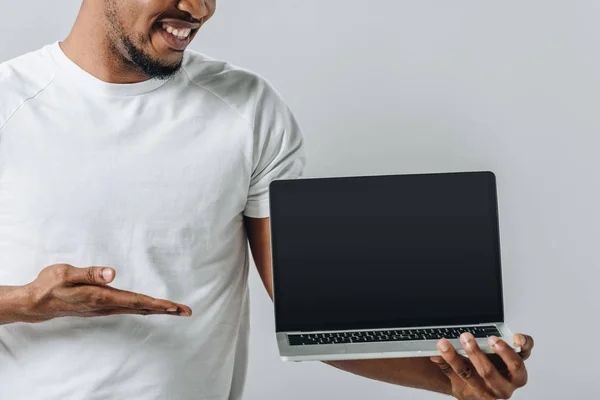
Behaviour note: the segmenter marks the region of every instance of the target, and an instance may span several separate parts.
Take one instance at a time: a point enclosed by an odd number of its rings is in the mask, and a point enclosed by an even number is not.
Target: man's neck
[[[101,11],[99,7],[93,8],[85,1],[70,33],[60,45],[65,55],[81,68],[93,76],[105,82],[122,84],[142,82],[149,78],[120,58],[111,47],[104,20],[104,15],[98,15]]]

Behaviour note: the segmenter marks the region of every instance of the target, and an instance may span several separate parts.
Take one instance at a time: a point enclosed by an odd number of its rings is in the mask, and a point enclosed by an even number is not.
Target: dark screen
[[[277,331],[333,330],[478,323],[503,321],[496,187],[495,175],[490,172],[453,173],[285,180],[274,181],[270,188],[272,240],[276,322]]]

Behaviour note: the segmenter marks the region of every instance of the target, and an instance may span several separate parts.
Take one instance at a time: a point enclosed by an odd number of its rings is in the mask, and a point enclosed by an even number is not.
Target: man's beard
[[[124,48],[127,53],[127,57],[123,57],[128,63],[132,64],[145,75],[152,78],[161,79],[168,79],[178,71],[182,64],[182,59],[175,65],[164,64],[159,61],[154,59],[144,51],[136,46],[127,36],[122,35],[120,40]]]
[[[133,40],[127,35],[117,16],[116,0],[109,0],[106,4],[105,13],[108,19],[110,27],[109,38],[111,50],[114,55],[118,57],[126,64],[141,72],[148,77],[166,80],[176,73],[180,68],[182,64],[182,59],[176,64],[165,64],[155,59],[141,48],[135,44]],[[142,44],[149,41],[141,34],[138,43]]]

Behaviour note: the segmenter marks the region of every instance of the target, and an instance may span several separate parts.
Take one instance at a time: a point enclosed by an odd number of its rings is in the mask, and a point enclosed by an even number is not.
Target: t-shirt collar
[[[67,57],[60,46],[58,41],[49,46],[49,50],[53,59],[67,74],[68,79],[82,85],[88,90],[114,96],[133,96],[143,94],[154,90],[165,84],[170,79],[150,79],[138,83],[122,84],[109,83],[101,80],[95,77],[80,67]]]

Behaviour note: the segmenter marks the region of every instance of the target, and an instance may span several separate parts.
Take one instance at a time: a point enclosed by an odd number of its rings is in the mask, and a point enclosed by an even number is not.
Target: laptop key
[[[305,339],[295,335],[294,336],[290,335],[288,335],[288,341],[290,345],[294,346],[299,345],[303,345],[304,340]]]

